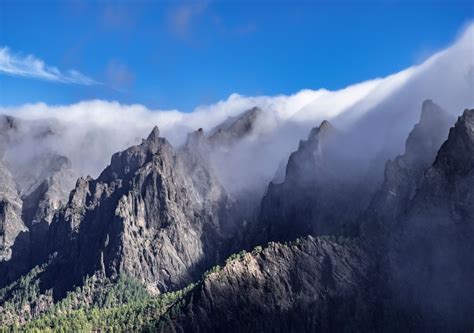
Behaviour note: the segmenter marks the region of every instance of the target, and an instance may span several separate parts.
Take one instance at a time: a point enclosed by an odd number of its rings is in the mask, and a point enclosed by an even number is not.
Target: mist
[[[0,107],[0,113],[20,118],[16,132],[12,133],[3,155],[6,162],[27,166],[32,157],[39,155],[44,151],[53,151],[70,158],[74,169],[78,175],[96,177],[108,164],[113,153],[139,143],[157,124],[161,134],[176,148],[183,144],[188,133],[202,127],[205,134],[222,122],[255,106],[260,107],[263,111],[250,134],[232,145],[225,153],[216,153],[213,157],[214,167],[224,186],[230,192],[256,190],[262,192],[270,180],[274,179],[292,151],[298,147],[299,140],[307,138],[311,128],[317,126],[324,120],[328,120],[350,138],[340,149],[354,161],[369,161],[379,154],[390,157],[402,152],[407,135],[420,116],[422,102],[426,99],[431,99],[453,115],[458,115],[466,108],[474,108],[474,24],[470,23],[453,45],[433,55],[422,63],[385,77],[358,83],[339,90],[302,90],[292,95],[264,96],[251,97],[233,94],[226,99],[209,105],[197,106],[192,113],[185,113],[178,110],[153,110],[138,104],[128,105],[102,100],[92,100],[70,105],[49,105],[41,103],[7,107]]]

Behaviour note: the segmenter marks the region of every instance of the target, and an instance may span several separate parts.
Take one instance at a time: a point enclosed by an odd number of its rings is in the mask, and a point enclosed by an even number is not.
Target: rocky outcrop
[[[359,186],[358,181],[343,150],[338,148],[344,143],[344,137],[329,122],[325,121],[319,127],[313,128],[307,140],[300,142],[298,150],[290,155],[286,168],[285,179],[283,183],[270,183],[261,205],[256,233],[260,239],[256,243],[263,243],[270,240],[282,241],[291,240],[304,235],[344,234],[348,232],[352,226],[351,221],[355,215],[359,214],[364,205],[364,200],[367,195]]]
[[[442,143],[447,121],[445,114],[430,101],[424,103],[422,117],[407,139],[406,152],[388,164],[383,185],[372,201],[371,208],[363,215],[369,222],[384,226],[377,229],[365,229],[366,233],[352,240],[332,237],[309,238],[285,245],[271,243],[267,250],[255,249],[252,254],[240,255],[237,260],[229,261],[223,270],[215,269],[188,295],[169,310],[167,316],[161,318],[158,328],[164,331],[210,331],[223,329],[229,331],[342,331],[346,329],[353,331],[449,331],[462,332],[470,329],[474,323],[474,308],[472,280],[474,276],[473,244],[474,234],[474,173],[474,110],[466,110],[449,133],[448,140]],[[403,200],[386,200],[387,191],[396,190]],[[311,169],[300,163],[293,169],[308,173]],[[382,211],[385,204],[388,211],[387,215],[374,213],[374,204]],[[308,141],[300,145],[299,153],[303,152]],[[322,155],[315,154],[310,167]],[[295,153],[290,160],[296,161],[299,156]],[[397,174],[390,168],[391,164],[396,166]],[[321,152],[312,146],[311,152]]]
[[[22,120],[9,116],[0,116],[0,134],[1,142],[0,155],[3,160],[3,168],[8,169],[15,191],[23,202],[21,216],[25,224],[29,227],[44,220],[49,224],[51,220],[55,210],[59,209],[62,204],[66,202],[77,178],[72,168],[71,162],[68,158],[42,146],[43,141],[53,134],[53,123],[39,121],[35,122]],[[37,139],[39,147],[37,151],[31,151],[30,144]]]
[[[337,241],[324,238],[309,237],[287,245],[270,243],[266,249],[257,248],[251,253],[240,255],[237,259],[231,260],[221,270],[215,269],[182,301],[175,304],[161,320],[157,327],[162,331],[206,332],[217,331],[239,332],[252,331],[281,331],[281,332],[362,330],[366,327],[372,300],[366,290],[370,283],[366,273],[372,269],[372,263],[356,243],[348,240]]]
[[[52,275],[67,271],[69,276],[61,275],[63,291],[75,283],[80,283],[83,277],[99,271],[112,278],[124,274],[137,278],[152,289],[162,291],[173,290],[193,281],[212,264],[227,255],[226,240],[231,237],[232,223],[226,213],[230,200],[208,166],[201,162],[200,150],[193,148],[200,141],[191,137],[182,151],[176,152],[168,142],[160,136],[156,126],[147,139],[140,144],[112,156],[111,163],[96,180],[89,178],[79,180],[66,208],[52,224],[51,243],[54,247],[49,252],[58,252],[58,258],[47,273]],[[53,286],[57,288],[60,282],[54,280]]]
[[[374,196],[367,211],[363,216],[362,225],[362,233],[368,233],[371,228],[370,233],[377,233],[377,238],[388,232],[400,215],[406,209],[420,185],[425,171],[434,161],[441,146],[446,139],[450,128],[454,122],[451,116],[430,100],[426,100],[423,104],[420,119],[409,134],[405,144],[405,153],[387,162],[385,167],[384,180],[381,187]]]
[[[371,190],[376,182],[363,186],[361,167],[357,163],[357,152],[347,152],[346,137],[327,122],[312,130],[309,136],[289,158],[283,183],[270,183],[255,225],[246,226],[243,220],[248,212],[242,203],[228,195],[214,169],[216,165],[212,157],[216,142],[199,130],[189,135],[186,144],[177,151],[162,137],[156,127],[141,144],[113,155],[110,164],[97,179],[80,178],[70,196],[66,207],[55,213],[48,231],[48,260],[36,281],[42,290],[52,289],[55,300],[89,275],[103,275],[113,280],[123,274],[137,278],[155,293],[178,289],[191,282],[199,283],[173,304],[164,315],[158,314],[156,329],[166,331],[386,331],[467,331],[473,328],[474,230],[474,110],[466,110],[448,134],[449,117],[430,100],[423,104],[421,119],[408,136],[404,154],[387,163],[383,183],[370,201]],[[222,261],[231,253],[252,243],[266,244],[268,240],[293,242],[270,243],[263,250],[259,245],[250,253],[242,252],[229,258],[223,268],[216,266],[199,279],[203,271]],[[15,202],[15,192],[8,185],[4,193],[11,192],[10,201]],[[5,172],[2,178],[11,179]]]
[[[47,259],[49,253],[47,240],[49,227],[54,215],[62,206],[66,202],[75,177],[68,159],[52,153],[42,157],[41,161],[31,164],[35,166],[35,172],[28,172],[28,177],[23,169],[7,168],[4,164],[0,164],[0,219],[1,223],[0,232],[1,238],[0,287],[20,276],[36,265]],[[8,170],[14,169],[13,174]],[[20,196],[23,190],[23,196]]]
[[[4,157],[3,156],[8,147],[8,145],[11,139],[10,136],[11,132],[17,130],[18,126],[17,120],[14,117],[5,115],[0,115],[0,157]]]
[[[12,252],[12,247],[14,244],[15,240],[20,233],[26,231],[27,229],[21,218],[22,202],[17,192],[13,178],[10,172],[0,161],[0,261],[7,261],[11,258]]]
[[[392,230],[388,248],[388,274],[391,288],[396,297],[398,303],[430,320],[439,321],[439,315],[450,322],[456,327],[463,327],[466,331],[472,328],[474,314],[474,307],[472,279],[474,278],[474,260],[472,254],[474,250],[474,162],[474,110],[465,110],[454,127],[450,129],[448,140],[442,145],[432,166],[425,171],[420,181],[420,185],[413,198],[398,219],[398,226]]]
[[[36,168],[41,170],[38,176],[33,178],[30,185],[28,186],[28,190],[24,189],[22,198],[23,202],[23,217],[30,227],[43,221],[50,225],[55,211],[59,209],[67,202],[70,192],[74,187],[75,182],[77,178],[72,169],[71,162],[67,157],[52,153],[42,157],[43,162],[38,164],[43,168]]]
[[[220,146],[228,146],[250,134],[255,127],[257,122],[264,112],[259,107],[254,107],[239,115],[228,119],[211,130],[209,136],[209,141]]]

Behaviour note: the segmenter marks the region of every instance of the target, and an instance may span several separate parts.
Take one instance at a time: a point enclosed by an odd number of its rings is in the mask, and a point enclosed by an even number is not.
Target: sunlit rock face
[[[227,245],[233,231],[233,219],[228,213],[233,203],[215,177],[197,146],[199,133],[192,134],[184,147],[177,151],[163,138],[159,137],[159,132],[156,127],[141,144],[113,155],[110,164],[96,180],[80,178],[72,192],[66,209],[61,212],[53,223],[51,235],[53,247],[50,251],[58,253],[58,259],[52,266],[58,265],[70,272],[69,276],[61,276],[65,289],[70,281],[77,281],[85,275],[100,271],[113,278],[121,274],[126,274],[137,278],[151,287],[164,291],[177,289],[193,281],[216,260],[223,259],[228,253]],[[50,275],[59,268],[50,268]]]
[[[309,237],[288,245],[271,243],[264,250],[256,250],[230,262],[219,271],[209,274],[202,284],[198,286],[184,302],[169,311],[169,315],[158,324],[158,329],[181,331],[206,331],[227,330],[233,332],[249,330],[264,331],[340,331],[346,329],[358,329],[363,330],[369,326],[369,309],[373,309],[373,300],[365,291],[370,284],[366,272],[371,271],[373,263],[355,242],[340,243],[334,240]]]
[[[199,331],[226,329],[230,331],[263,330],[302,331],[382,330],[394,332],[415,330],[462,331],[472,326],[474,304],[472,299],[474,219],[474,110],[465,110],[457,122],[431,100],[422,104],[421,116],[407,137],[404,153],[385,163],[360,163],[352,149],[353,135],[324,121],[312,130],[289,157],[281,181],[271,182],[262,198],[254,194],[243,198],[243,192],[228,192],[215,156],[225,159],[245,140],[250,140],[262,111],[252,108],[240,117],[231,118],[209,134],[201,129],[191,132],[182,146],[175,148],[154,128],[143,142],[113,155],[109,164],[97,178],[80,177],[72,187],[73,173],[69,159],[51,151],[32,161],[32,169],[14,168],[7,160],[0,163],[0,221],[1,243],[0,280],[2,284],[15,280],[39,263],[43,264],[39,288],[57,301],[91,274],[114,280],[123,274],[135,278],[155,293],[177,290],[192,282],[199,282],[184,299],[171,305],[165,316],[157,318],[157,329]],[[232,256],[222,269],[216,269],[202,277],[202,273],[216,264],[222,265],[231,253],[256,246],[250,253]],[[5,132],[13,131],[22,124],[9,119]],[[379,172],[381,180],[369,179]]]

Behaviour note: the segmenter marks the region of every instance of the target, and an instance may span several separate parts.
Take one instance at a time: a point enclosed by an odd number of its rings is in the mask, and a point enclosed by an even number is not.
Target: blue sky
[[[42,101],[49,104],[68,104],[95,98],[143,104],[151,108],[192,110],[195,106],[227,98],[230,94],[259,95],[291,94],[302,89],[337,89],[360,81],[390,74],[417,63],[453,42],[463,25],[474,18],[474,1],[303,1],[195,1],[191,2],[133,1],[46,1],[0,0],[0,106]]]

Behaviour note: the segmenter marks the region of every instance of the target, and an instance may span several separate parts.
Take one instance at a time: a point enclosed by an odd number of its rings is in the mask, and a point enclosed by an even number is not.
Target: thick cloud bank
[[[394,153],[402,150],[405,137],[419,117],[422,101],[430,98],[453,114],[460,114],[463,109],[474,106],[474,24],[471,23],[452,46],[434,55],[423,63],[386,77],[363,82],[337,91],[319,90],[303,90],[291,95],[249,97],[233,94],[228,99],[209,105],[199,106],[191,113],[183,113],[176,110],[151,110],[141,105],[123,105],[119,103],[99,100],[86,101],[72,105],[54,106],[41,103],[10,107],[0,107],[0,113],[12,115],[27,120],[42,120],[53,126],[52,134],[38,139],[38,122],[24,122],[20,131],[21,140],[10,144],[8,157],[12,159],[19,159],[45,148],[52,149],[71,158],[74,167],[79,174],[96,176],[109,162],[111,154],[138,142],[147,135],[154,125],[158,125],[162,133],[173,145],[178,146],[184,142],[187,133],[198,128],[208,131],[225,120],[255,106],[259,106],[264,112],[252,134],[236,146],[220,172],[226,187],[238,190],[258,181],[264,183],[273,177],[278,167],[297,146],[299,140],[307,136],[310,129],[326,119],[350,135],[354,135],[354,146],[344,148],[352,150],[352,154],[375,154],[384,148]]]

